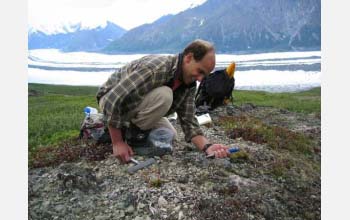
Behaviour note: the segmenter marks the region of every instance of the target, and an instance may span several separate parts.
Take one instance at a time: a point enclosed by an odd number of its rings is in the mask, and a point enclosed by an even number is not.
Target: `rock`
[[[182,184],[188,183],[189,178],[188,175],[184,175],[179,177],[178,176],[177,182],[180,183],[184,183]]]
[[[135,208],[131,205],[129,205],[125,211],[127,214],[132,214],[135,210]]]
[[[55,211],[60,212],[62,212],[66,207],[65,206],[60,204],[60,205],[55,206],[54,210],[55,208]]]
[[[221,143],[227,145],[233,144],[250,154],[237,157],[220,159],[208,159],[191,144],[185,142],[183,133],[178,122],[175,126],[179,135],[178,140],[174,141],[174,154],[156,158],[161,162],[160,170],[156,167],[151,167],[140,171],[131,176],[126,173],[127,165],[113,162],[112,157],[101,161],[67,162],[60,166],[29,169],[29,179],[28,215],[29,219],[88,219],[92,220],[115,219],[127,220],[176,219],[182,220],[194,218],[199,219],[245,219],[249,218],[260,219],[287,219],[292,217],[296,219],[319,219],[320,213],[320,180],[317,169],[320,157],[316,154],[309,157],[302,154],[300,158],[288,159],[289,155],[267,146],[248,141],[243,138],[231,139],[220,123],[216,122],[210,127],[203,127],[203,132],[214,143]],[[257,107],[249,112],[242,112],[238,106],[232,109],[232,119],[246,115],[249,117],[257,117],[265,123],[283,123],[288,124],[297,117],[289,113],[276,115],[270,108]],[[319,138],[320,134],[318,122],[302,123],[298,124],[292,123],[291,131],[302,132],[308,137]],[[286,164],[283,159],[281,165],[292,168],[288,170],[289,178],[282,183],[269,173],[276,161],[286,158]],[[150,180],[158,177],[165,182],[161,187],[151,187]],[[214,122],[214,117],[221,120],[220,115],[227,116],[223,106],[219,111],[211,114]],[[308,158],[318,164],[307,163]],[[320,148],[319,141],[312,146]],[[144,161],[148,159],[135,156],[139,160]],[[89,144],[78,144],[87,148]],[[62,187],[64,179],[67,187]],[[260,114],[263,109],[265,114]],[[251,106],[245,106],[249,110]],[[303,170],[303,164],[307,165]]]
[[[174,211],[178,212],[180,210],[181,206],[179,205],[180,206],[176,206],[174,209]]]
[[[124,209],[126,205],[125,204],[124,202],[120,202],[116,204],[116,207],[119,209]]]
[[[256,106],[254,104],[250,103],[245,103],[247,104],[243,104],[241,107],[241,110],[244,112],[250,111],[256,108]]]
[[[138,203],[137,209],[138,208],[139,209],[143,209],[146,205],[142,203]]]
[[[50,201],[45,201],[42,203],[42,207],[45,209],[47,209],[50,204]]]
[[[237,175],[231,175],[229,178],[229,184],[232,186],[236,186],[240,188],[240,187],[245,186],[254,186],[256,183],[253,181],[246,178],[243,178]]]
[[[95,220],[106,220],[110,219],[110,216],[104,215],[99,215],[95,217]]]
[[[134,205],[132,204],[136,205],[136,199],[135,195],[134,195],[130,193],[128,194],[127,195],[127,196],[124,202],[125,202],[125,206]]]
[[[161,207],[163,207],[167,205],[168,203],[163,196],[160,196],[158,200],[158,205]]]
[[[122,209],[120,212],[119,210],[119,216],[117,216],[121,218],[125,217],[125,213]]]
[[[183,211],[180,211],[178,216],[178,220],[184,219],[184,216]]]
[[[223,168],[228,170],[232,168],[232,166],[231,162],[226,158],[217,159],[219,158],[215,159],[214,158],[213,163],[214,165],[220,168]]]
[[[235,106],[230,106],[230,105],[226,107],[226,111],[227,115],[231,115],[229,116],[240,114],[241,112],[240,108]]]

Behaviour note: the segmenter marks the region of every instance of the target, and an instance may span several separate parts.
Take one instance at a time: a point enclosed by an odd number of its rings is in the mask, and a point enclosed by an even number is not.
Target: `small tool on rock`
[[[239,151],[241,150],[237,147],[233,147],[228,149],[228,153],[231,154]],[[215,154],[209,154],[211,155],[207,155],[206,158],[215,158]]]
[[[132,174],[139,170],[149,166],[157,162],[156,161],[154,158],[152,158],[147,160],[143,162],[140,162],[133,158],[131,158],[131,162],[132,162],[136,165],[129,168],[127,169],[129,170],[127,170],[129,174]]]

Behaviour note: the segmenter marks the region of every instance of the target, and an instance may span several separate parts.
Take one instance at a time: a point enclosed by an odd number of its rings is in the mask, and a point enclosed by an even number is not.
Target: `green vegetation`
[[[53,147],[64,142],[73,140],[78,137],[80,125],[84,117],[83,108],[87,106],[98,108],[95,97],[98,87],[84,86],[45,85],[43,84],[29,84],[28,89],[29,98],[28,115],[28,137],[30,157],[34,156],[34,152],[43,147]],[[320,113],[320,87],[309,91],[297,93],[273,93],[249,91],[234,91],[235,100],[235,104],[238,105],[249,102],[258,105],[267,105],[299,112],[309,113],[311,112]],[[261,135],[261,130],[266,143],[274,139],[277,134],[283,139],[289,136],[293,138],[292,144],[298,142],[303,144],[296,144],[300,146],[297,150],[310,152],[306,139],[299,135],[295,136],[287,131],[269,127],[262,125],[254,131],[257,136]],[[249,120],[239,121],[246,124],[245,129],[249,129],[250,124],[255,123],[260,124],[255,121]],[[289,148],[291,144],[285,145],[281,141],[283,148]],[[251,132],[245,132],[245,135],[253,133]],[[272,146],[270,147],[278,148],[279,146]]]
[[[267,125],[260,120],[256,118],[242,115],[244,116],[228,116],[220,118],[220,122],[227,132],[228,136],[234,139],[242,137],[245,140],[254,142],[260,144],[266,144],[273,149],[285,149],[291,151],[296,151],[302,153],[308,154],[312,152],[312,143],[308,137],[301,133],[294,132],[282,127],[275,126],[271,126]]]
[[[286,109],[290,111],[305,113],[315,113],[320,114],[321,108],[321,88],[319,87],[310,90],[296,93],[273,93],[257,91],[247,91],[237,90],[233,92],[235,105],[240,105],[246,103],[252,103],[259,106],[269,106],[276,107],[282,109]]]
[[[244,161],[249,160],[249,154],[247,152],[240,150],[242,151],[239,151],[230,155],[230,161],[233,162],[242,161],[242,160]]]
[[[83,109],[87,106],[97,107],[95,96],[97,89],[96,87],[84,87],[48,85],[36,84],[29,84],[28,88],[29,92],[28,123],[29,150],[31,151],[40,146],[54,145],[64,140],[75,137],[78,137],[79,133],[80,124],[84,116]]]
[[[39,93],[38,95],[54,95],[73,96],[95,96],[97,91],[98,87],[88,86],[77,86],[59,85],[55,85],[39,84],[29,83],[28,88],[30,94],[31,91],[35,91]]]

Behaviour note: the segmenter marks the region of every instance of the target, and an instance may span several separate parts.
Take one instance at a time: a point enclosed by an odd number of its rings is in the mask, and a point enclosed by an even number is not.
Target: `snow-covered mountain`
[[[84,24],[80,23],[73,23],[59,24],[47,26],[38,26],[34,27],[30,26],[28,29],[28,49],[43,49],[52,48],[59,49],[63,51],[97,51],[103,48],[110,43],[110,42],[119,38],[126,32],[126,30],[115,24],[111,22],[107,21],[103,24],[92,26],[88,26]]]
[[[197,38],[201,38],[213,42],[218,52],[225,53],[231,53],[239,51],[246,52],[268,51],[291,50],[319,50],[321,43],[321,0],[316,0],[208,0],[201,5],[186,10],[175,15],[163,17],[151,24],[145,24],[130,30],[120,38],[110,44],[104,51],[112,53],[171,53],[180,51],[191,41]]]

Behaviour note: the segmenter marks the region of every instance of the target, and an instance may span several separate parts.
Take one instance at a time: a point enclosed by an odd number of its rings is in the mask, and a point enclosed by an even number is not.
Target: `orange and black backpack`
[[[196,113],[199,114],[207,113],[208,111],[213,110],[219,106],[226,105],[229,101],[233,102],[232,94],[235,84],[234,71],[235,73],[235,63],[233,62],[225,69],[217,70],[205,77],[201,82],[196,93],[195,99],[196,109]]]

